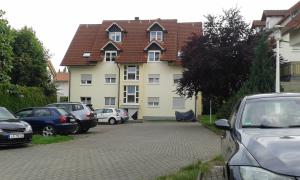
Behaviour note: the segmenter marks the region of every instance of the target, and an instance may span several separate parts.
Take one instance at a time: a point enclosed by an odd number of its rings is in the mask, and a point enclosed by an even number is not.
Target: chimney
[[[138,21],[139,19],[139,17],[135,17],[135,20]]]

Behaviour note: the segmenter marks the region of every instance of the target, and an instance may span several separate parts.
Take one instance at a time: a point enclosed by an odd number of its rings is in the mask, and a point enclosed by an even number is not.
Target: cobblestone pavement
[[[158,176],[168,174],[177,170],[181,167],[192,163],[197,160],[207,160],[220,153],[220,142],[217,136],[197,123],[156,122],[147,122],[143,123],[133,123],[112,126],[106,125],[101,125],[91,130],[88,134],[75,136],[75,140],[62,143],[46,145],[31,145],[27,147],[0,149],[0,180],[70,180],[112,180],[117,179],[132,180],[153,179]]]

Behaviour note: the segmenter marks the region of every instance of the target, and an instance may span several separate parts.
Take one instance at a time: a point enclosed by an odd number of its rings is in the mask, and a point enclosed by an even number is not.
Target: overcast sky
[[[137,15],[141,19],[154,19],[158,18],[165,19],[178,19],[179,22],[200,21],[205,21],[204,15],[211,14],[220,14],[223,9],[228,9],[232,7],[237,7],[241,9],[242,14],[247,22],[251,23],[252,19],[260,19],[264,9],[288,9],[299,1],[297,0],[182,0],[180,1],[170,0],[92,0],[0,0],[0,9],[6,11],[6,17],[12,27],[19,29],[25,25],[33,28],[45,47],[50,50],[51,58],[52,62],[57,70],[64,55],[76,31],[79,24],[98,24],[107,19],[134,19]]]

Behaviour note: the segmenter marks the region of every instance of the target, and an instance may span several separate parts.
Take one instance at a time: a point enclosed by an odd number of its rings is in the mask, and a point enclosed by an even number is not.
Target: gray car
[[[76,120],[78,124],[78,128],[76,129],[74,133],[84,133],[88,131],[91,128],[95,127],[97,124],[97,119],[93,111],[88,107],[85,104],[77,102],[69,102],[65,103],[57,103],[49,104],[46,106],[54,107],[58,107],[63,108],[74,116],[75,116]]]

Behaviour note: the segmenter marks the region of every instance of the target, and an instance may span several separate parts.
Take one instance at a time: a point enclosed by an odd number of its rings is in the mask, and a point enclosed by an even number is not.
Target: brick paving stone
[[[146,122],[144,123],[132,123],[112,126],[106,125],[101,125],[94,128],[87,134],[79,135],[75,135],[75,140],[67,142],[47,145],[29,145],[28,147],[12,148],[4,148],[0,149],[0,180],[105,180],[130,180],[153,179],[158,176],[168,174],[177,171],[179,168],[200,160],[208,160],[220,153],[220,140],[215,134],[203,127],[197,123],[157,122]]]

